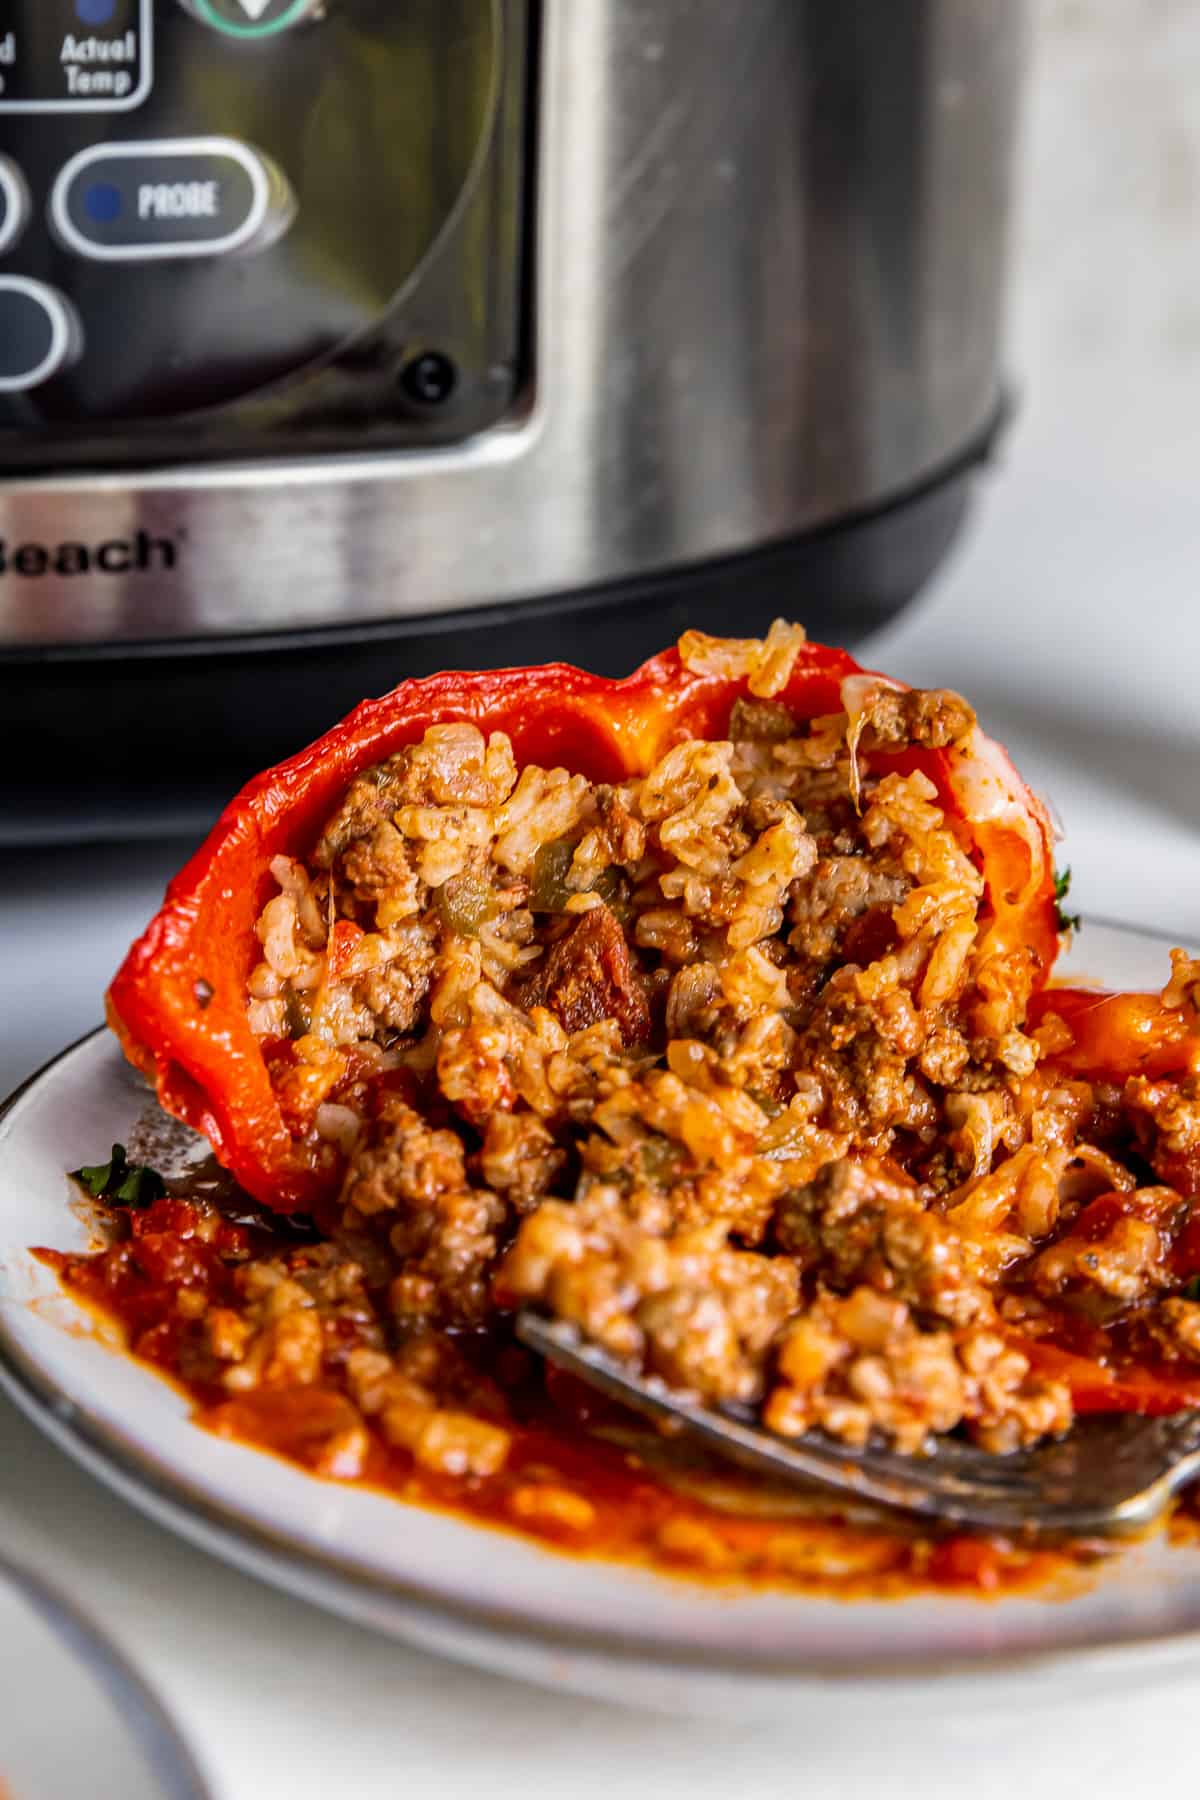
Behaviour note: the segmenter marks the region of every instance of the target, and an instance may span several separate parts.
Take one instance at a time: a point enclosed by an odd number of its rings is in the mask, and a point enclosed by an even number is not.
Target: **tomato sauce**
[[[351,1482],[491,1527],[532,1537],[565,1553],[636,1565],[705,1581],[877,1598],[933,1589],[987,1596],[1072,1585],[1066,1579],[1097,1560],[1108,1548],[1094,1543],[1048,1548],[1003,1539],[940,1535],[902,1521],[884,1524],[758,1484],[659,1438],[639,1421],[495,1332],[472,1334],[463,1346],[505,1397],[512,1446],[502,1471],[486,1477],[437,1474],[386,1442],[368,1420],[369,1450]],[[235,1395],[191,1366],[188,1310],[233,1301],[233,1259],[278,1248],[294,1229],[281,1222],[223,1216],[206,1243],[195,1237],[195,1212],[185,1199],[167,1198],[140,1212],[100,1209],[110,1247],[84,1256],[38,1251],[72,1294],[119,1326],[130,1351],[185,1391],[198,1425],[216,1435],[259,1448],[314,1473],[315,1454],[340,1430],[362,1425],[361,1415],[332,1377],[313,1385],[263,1386]],[[1045,1356],[1070,1354],[1046,1345]]]

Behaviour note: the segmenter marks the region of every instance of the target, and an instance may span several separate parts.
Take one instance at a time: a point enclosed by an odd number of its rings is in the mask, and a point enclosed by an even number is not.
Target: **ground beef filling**
[[[728,740],[679,742],[645,776],[614,785],[516,762],[508,738],[451,722],[357,777],[307,859],[276,858],[248,1006],[292,1130],[344,1177],[319,1257],[296,1272],[243,1271],[238,1302],[207,1322],[206,1352],[231,1390],[279,1379],[314,1380],[335,1361],[355,1408],[430,1464],[485,1473],[504,1457],[502,1424],[456,1404],[454,1335],[532,1303],[692,1395],[751,1406],[785,1435],[820,1427],[854,1444],[879,1431],[906,1450],[957,1427],[995,1451],[1026,1444],[1071,1424],[1067,1387],[1038,1370],[1039,1322],[1050,1300],[1096,1309],[1160,1295],[1187,1206],[1171,1188],[1139,1186],[1110,1105],[1039,1067],[1043,1043],[1022,1028],[1037,969],[1022,953],[985,960],[983,878],[922,772],[872,772],[872,752],[970,742],[976,723],[959,697],[859,679],[844,713],[800,724],[770,695],[780,648],[758,648],[756,696],[735,706]],[[1131,1100],[1148,1128],[1191,1145],[1196,1101],[1142,1085]],[[1200,1357],[1200,1307],[1176,1299],[1158,1322],[1176,1355]],[[335,1467],[354,1460],[350,1428],[330,1453]],[[371,1291],[369,1331],[345,1324]],[[1104,1222],[1088,1215],[1103,1194],[1118,1204]]]

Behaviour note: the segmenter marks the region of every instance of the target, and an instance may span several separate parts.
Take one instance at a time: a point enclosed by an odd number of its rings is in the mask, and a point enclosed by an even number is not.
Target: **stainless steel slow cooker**
[[[667,641],[687,622],[741,632],[788,611],[817,632],[852,638],[905,602],[942,557],[997,423],[1011,151],[1024,38],[1022,7],[1008,0],[230,0],[5,0],[0,10],[0,717],[10,760],[36,739],[31,776],[0,802],[0,839],[190,825],[239,776],[328,723],[355,698],[434,667],[566,657],[617,673]]]

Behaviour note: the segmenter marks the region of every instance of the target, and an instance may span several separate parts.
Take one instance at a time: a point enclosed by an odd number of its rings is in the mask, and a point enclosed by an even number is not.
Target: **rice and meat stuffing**
[[[722,741],[678,741],[641,777],[604,785],[562,768],[518,767],[507,736],[447,722],[356,778],[307,857],[275,859],[248,1004],[291,1130],[347,1169],[320,1258],[297,1251],[298,1270],[247,1271],[240,1311],[208,1322],[208,1348],[230,1389],[337,1366],[356,1408],[431,1466],[485,1473],[503,1459],[502,1405],[484,1418],[455,1343],[525,1303],[545,1309],[620,1356],[707,1400],[751,1405],[782,1434],[819,1426],[853,1444],[879,1429],[905,1450],[956,1427],[998,1452],[1065,1430],[1072,1417],[1067,1387],[1036,1372],[1014,1326],[1036,1338],[1039,1298],[1084,1285],[1098,1297],[1154,1290],[1171,1206],[1158,1188],[1082,1255],[1069,1226],[1091,1194],[1135,1183],[1089,1135],[1098,1109],[1091,1089],[1042,1072],[1043,1041],[1023,1028],[1037,971],[1032,954],[988,952],[983,879],[926,774],[875,771],[871,753],[967,743],[977,726],[962,698],[859,678],[848,711],[799,724],[778,700],[802,634],[778,627],[764,644],[685,638],[690,665],[751,677]],[[1182,1300],[1181,1341],[1200,1332]]]

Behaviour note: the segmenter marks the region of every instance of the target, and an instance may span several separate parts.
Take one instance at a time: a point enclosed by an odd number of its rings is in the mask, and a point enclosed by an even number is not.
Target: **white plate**
[[[210,1790],[160,1702],[119,1650],[91,1620],[41,1575],[0,1555],[0,1789],[15,1800],[83,1800],[102,1795],[120,1796],[120,1800],[207,1800]]]
[[[792,1711],[816,1699],[823,1712],[880,1703],[949,1705],[968,1687],[972,1700],[1025,1701],[1056,1691],[1050,1668],[1064,1658],[1085,1666],[1089,1681],[1200,1660],[1200,1553],[1153,1542],[1125,1554],[1085,1592],[1067,1601],[1015,1596],[991,1603],[949,1594],[876,1603],[724,1589],[558,1554],[535,1543],[406,1505],[393,1498],[319,1480],[282,1461],[198,1430],[177,1390],[112,1347],[90,1316],[65,1295],[27,1247],[86,1248],[87,1230],[72,1208],[65,1170],[106,1154],[145,1109],[146,1094],[108,1035],[99,1032],[66,1052],[14,1097],[0,1122],[0,1378],[19,1406],[75,1459],[151,1516],[238,1566],[380,1631],[477,1663],[552,1685],[675,1711],[735,1711],[742,1717]],[[1164,940],[1089,922],[1073,961],[1075,971],[1115,985],[1161,986],[1168,968]]]

